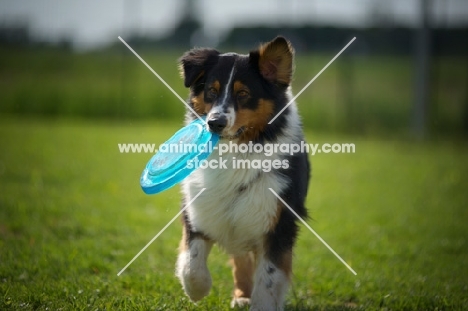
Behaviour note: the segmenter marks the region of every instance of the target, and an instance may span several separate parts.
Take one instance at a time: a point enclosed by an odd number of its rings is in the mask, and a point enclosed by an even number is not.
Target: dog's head
[[[181,73],[184,79],[184,85],[190,88],[190,105],[200,115],[206,115],[207,125],[210,131],[220,134],[224,138],[242,141],[250,141],[258,139],[264,133],[270,132],[268,122],[289,102],[288,89],[291,82],[293,70],[293,50],[291,44],[284,37],[278,37],[273,40],[260,46],[248,55],[241,55],[234,53],[228,53],[222,54],[216,50],[204,48],[194,49],[185,53],[180,60]],[[281,118],[274,121],[281,123]]]

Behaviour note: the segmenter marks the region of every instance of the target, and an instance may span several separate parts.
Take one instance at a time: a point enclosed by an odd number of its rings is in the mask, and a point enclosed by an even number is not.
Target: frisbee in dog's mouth
[[[140,184],[143,191],[147,194],[155,194],[168,189],[188,177],[197,167],[192,164],[206,159],[212,153],[220,138],[218,134],[213,133],[206,129],[202,120],[197,119],[175,133],[171,138],[161,145],[160,149],[150,160],[143,171],[140,180]]]

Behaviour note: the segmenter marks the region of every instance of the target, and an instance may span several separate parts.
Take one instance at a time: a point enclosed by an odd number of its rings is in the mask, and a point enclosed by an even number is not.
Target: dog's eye
[[[248,97],[249,95],[250,94],[246,91],[244,90],[242,90],[238,92],[237,91],[237,95],[238,99],[243,99]]]
[[[209,98],[214,99],[218,96],[218,93],[216,89],[212,87],[210,89],[209,87],[207,94]]]

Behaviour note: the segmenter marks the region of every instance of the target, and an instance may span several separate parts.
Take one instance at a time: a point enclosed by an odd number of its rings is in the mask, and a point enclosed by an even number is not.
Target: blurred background
[[[318,131],[399,137],[466,137],[468,133],[468,3],[464,0],[356,0],[228,1],[200,0],[155,1],[145,0],[64,1],[42,0],[0,0],[0,113],[8,115],[29,115],[53,117],[107,118],[120,120],[159,119],[181,121],[184,107],[116,37],[121,36],[184,98],[186,94],[177,70],[177,60],[184,51],[195,46],[211,46],[220,50],[245,53],[278,35],[283,35],[291,40],[296,50],[296,74],[292,92],[298,92],[354,35],[358,39],[297,100],[306,127]]]

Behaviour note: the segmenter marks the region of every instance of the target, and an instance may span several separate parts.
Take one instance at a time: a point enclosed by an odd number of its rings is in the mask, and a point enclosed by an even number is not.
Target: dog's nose
[[[209,127],[211,131],[215,133],[220,134],[226,126],[227,124],[227,118],[223,115],[215,114],[209,118],[207,122]]]

